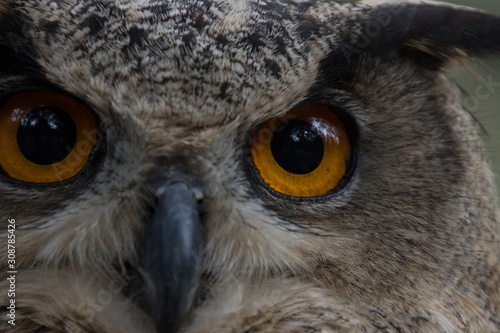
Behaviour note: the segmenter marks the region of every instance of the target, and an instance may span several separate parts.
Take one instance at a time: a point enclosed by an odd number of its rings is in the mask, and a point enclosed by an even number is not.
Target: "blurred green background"
[[[497,189],[500,189],[500,94],[500,87],[496,87],[490,97],[479,100],[479,98],[474,98],[476,89],[481,83],[483,78],[487,80],[489,75],[493,75],[493,82],[500,82],[500,58],[496,59],[482,60],[475,60],[466,68],[456,71],[451,71],[449,76],[461,86],[464,90],[462,97],[466,108],[473,113],[476,118],[482,125],[484,129],[481,133],[490,157],[493,169],[496,175]],[[500,0],[444,0],[447,2],[482,9],[500,16]]]

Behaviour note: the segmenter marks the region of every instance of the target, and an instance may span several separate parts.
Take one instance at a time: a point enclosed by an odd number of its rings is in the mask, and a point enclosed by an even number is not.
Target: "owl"
[[[493,179],[474,119],[462,105],[459,88],[444,75],[474,57],[494,57],[500,50],[500,19],[488,13],[442,3],[422,1],[218,0],[39,0],[0,0],[0,221],[1,233],[0,332],[122,332],[213,333],[248,332],[500,332],[500,225]],[[475,97],[493,94],[500,84],[491,76],[484,77]]]

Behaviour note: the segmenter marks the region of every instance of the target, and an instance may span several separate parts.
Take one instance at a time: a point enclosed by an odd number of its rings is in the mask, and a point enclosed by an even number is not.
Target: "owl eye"
[[[325,105],[314,104],[299,107],[292,110],[283,118],[277,118],[266,122],[255,132],[251,147],[251,151],[254,164],[263,181],[274,190],[283,194],[296,197],[312,197],[324,195],[338,187],[345,175],[351,153],[350,141],[345,126],[335,113],[335,108]]]
[[[60,93],[44,91],[26,91],[10,96],[0,108],[0,167],[2,172],[9,177],[20,181],[34,183],[52,183],[68,179],[77,174],[87,162],[93,147],[97,142],[96,122],[91,111],[72,98]]]

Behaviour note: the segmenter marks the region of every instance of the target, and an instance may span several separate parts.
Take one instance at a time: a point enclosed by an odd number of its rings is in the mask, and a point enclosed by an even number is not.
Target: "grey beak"
[[[142,292],[139,296],[140,303],[155,322],[157,332],[176,333],[179,329],[185,316],[191,308],[195,299],[199,281],[202,271],[202,253],[204,245],[204,229],[200,221],[196,202],[202,198],[202,193],[200,187],[192,182],[179,177],[179,181],[167,180],[166,185],[157,187],[158,202],[152,218],[145,226],[143,241],[139,249],[139,271],[142,282]]]

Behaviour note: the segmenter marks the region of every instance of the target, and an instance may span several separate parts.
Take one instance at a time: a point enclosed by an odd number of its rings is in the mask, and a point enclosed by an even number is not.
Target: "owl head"
[[[296,1],[234,0],[150,1],[0,0],[0,187],[1,269],[10,278],[0,281],[1,329],[17,332],[496,332],[500,331],[500,226],[493,180],[474,119],[461,105],[459,90],[443,74],[476,56],[493,56],[500,51],[500,18],[484,12],[431,1]],[[494,93],[499,84],[491,76],[483,80],[482,92]]]

